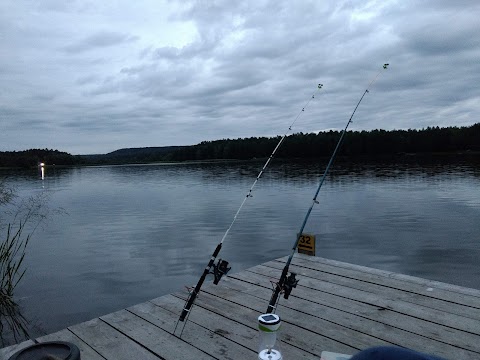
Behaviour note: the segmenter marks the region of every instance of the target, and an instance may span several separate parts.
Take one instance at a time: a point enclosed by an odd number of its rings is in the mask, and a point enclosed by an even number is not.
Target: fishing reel
[[[284,299],[288,299],[289,296],[294,287],[295,289],[298,283],[300,281],[296,279],[296,273],[291,272],[289,276],[285,279],[285,282],[283,286],[284,295]]]
[[[217,263],[212,265],[213,269],[213,273],[212,271],[209,273],[214,275],[214,279],[213,284],[217,285],[221,279],[222,276],[227,274],[230,271],[231,267],[228,267],[229,263],[225,260],[219,259]]]

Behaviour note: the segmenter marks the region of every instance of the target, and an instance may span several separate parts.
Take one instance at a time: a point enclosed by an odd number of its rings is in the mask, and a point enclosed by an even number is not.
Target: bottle
[[[281,320],[279,316],[275,314],[263,314],[258,317],[259,339],[259,349],[258,360],[282,360],[283,358],[278,348],[277,337],[277,332],[279,331],[281,324]]]

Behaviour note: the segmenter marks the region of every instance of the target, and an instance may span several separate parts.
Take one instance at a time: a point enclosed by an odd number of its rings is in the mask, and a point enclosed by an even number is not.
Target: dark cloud
[[[472,14],[457,14],[455,19],[450,19],[441,13],[431,16],[416,24],[398,33],[405,39],[408,48],[419,55],[434,56],[441,56],[443,55],[450,56],[474,49],[478,49],[480,42],[478,35],[478,25],[475,24],[476,15]],[[448,20],[458,22],[455,27],[455,31],[452,31],[451,27],[447,25]],[[477,10],[480,11],[480,6]]]
[[[268,136],[283,133],[321,83],[325,85],[301,116],[293,130],[308,132],[342,127],[368,84],[382,71],[356,114],[352,129],[422,128],[428,126],[468,125],[479,121],[480,101],[479,90],[480,24],[476,18],[480,8],[476,1],[451,2],[447,1],[402,2],[386,1],[309,1],[285,2],[271,1],[213,2],[195,1],[169,2],[141,0],[137,5],[120,1],[118,6],[50,1],[34,11],[23,3],[9,0],[0,6],[0,53],[0,80],[9,87],[0,91],[0,119],[8,119],[8,137],[0,133],[0,144],[6,149],[19,147],[8,139],[20,136],[44,147],[55,147],[74,152],[107,152],[122,147],[194,144],[203,140],[253,136]],[[43,133],[43,143],[30,134],[27,124],[31,120],[37,134]],[[384,73],[381,65],[390,62],[390,69]]]
[[[32,1],[30,5],[36,8],[40,11],[50,11],[63,12],[67,12],[74,6],[77,1],[75,0],[45,0],[40,2]]]
[[[181,53],[181,50],[174,47],[169,46],[167,47],[163,47],[159,48],[154,51],[154,58],[160,59],[164,59],[173,60],[179,57]]]
[[[101,31],[85,38],[77,42],[71,44],[64,47],[63,50],[69,53],[77,53],[94,50],[98,48],[110,47],[113,46],[137,41],[139,37],[126,34],[108,31]]]
[[[87,76],[83,76],[79,77],[76,81],[76,84],[81,85],[85,85],[98,83],[98,82],[100,79],[101,78],[97,75],[85,75]]]

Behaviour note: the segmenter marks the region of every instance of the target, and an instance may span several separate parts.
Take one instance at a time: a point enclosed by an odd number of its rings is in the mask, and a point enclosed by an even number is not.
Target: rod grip
[[[286,279],[288,273],[289,265],[288,261],[283,270],[279,281],[276,286],[269,303],[266,313],[271,313],[275,310],[275,306],[277,302],[278,298],[279,295],[282,289]]]
[[[195,288],[190,295],[184,308],[179,318],[179,321],[184,321],[190,310],[204,282],[206,277],[210,272],[210,270],[215,261],[216,257],[220,251],[223,243],[219,243],[216,248],[208,264],[196,285]]]

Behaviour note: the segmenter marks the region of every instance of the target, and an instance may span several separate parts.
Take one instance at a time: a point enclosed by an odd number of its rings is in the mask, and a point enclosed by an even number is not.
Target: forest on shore
[[[0,167],[33,167],[42,162],[50,166],[94,165],[115,164],[192,161],[229,159],[244,160],[269,157],[281,137],[254,137],[238,139],[226,139],[202,142],[198,144],[189,146],[149,147],[143,148],[125,148],[107,154],[89,155],[72,155],[58,150],[40,149],[33,149],[22,151],[0,152]],[[338,155],[346,159],[355,158],[400,157],[430,154],[457,154],[480,156],[480,122],[471,126],[459,127],[429,127],[424,129],[394,130],[348,131]],[[275,156],[279,158],[315,158],[330,157],[341,135],[341,131],[327,131],[316,133],[296,133],[288,136]]]

